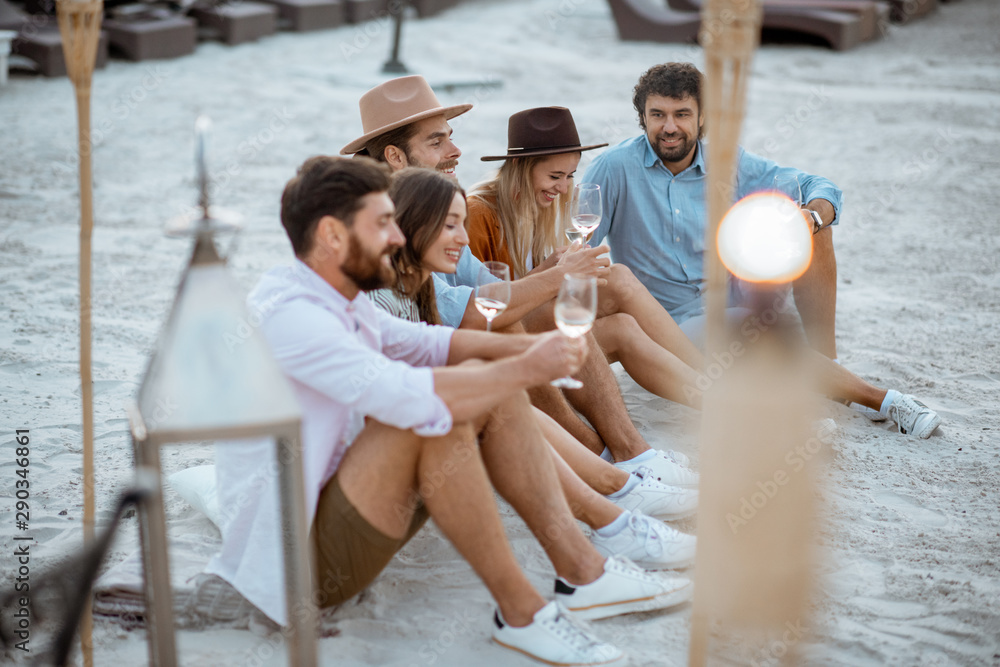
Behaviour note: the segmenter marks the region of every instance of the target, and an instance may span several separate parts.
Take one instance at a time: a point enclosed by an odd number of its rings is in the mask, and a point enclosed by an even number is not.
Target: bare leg
[[[607,285],[600,290],[598,302],[598,314],[602,317],[618,313],[629,314],[634,318],[646,335],[664,349],[670,352],[691,368],[702,368],[704,364],[702,354],[683,332],[669,314],[639,281],[626,266],[613,263]]]
[[[612,465],[573,439],[571,435],[554,420],[536,408],[534,412],[543,435],[560,457],[584,483],[600,494],[608,495],[620,490],[624,487],[629,477],[628,473]]]
[[[832,235],[832,228],[828,227],[813,235],[813,257],[809,269],[793,285],[795,303],[802,320],[809,342],[814,349],[832,359],[837,358],[835,335],[835,327],[837,280],[837,268]]]
[[[347,451],[337,473],[344,495],[370,524],[386,535],[397,539],[404,536],[414,510],[414,494],[419,490],[428,511],[437,525],[482,579],[500,608],[502,615],[514,626],[527,625],[546,602],[532,586],[520,568],[507,541],[472,427],[457,424],[448,435],[437,438],[425,438],[369,420],[364,430]]]
[[[610,362],[620,361],[630,376],[644,388],[657,395],[672,401],[685,404],[696,409],[701,409],[700,392],[695,390],[699,376],[697,372],[672,353],[660,346],[647,336],[633,317],[621,313],[601,318],[594,325],[594,335]]]
[[[551,452],[560,485],[574,517],[594,529],[600,528],[608,525],[620,516],[624,511],[585,483],[560,456],[553,448]]]
[[[598,433],[582,421],[570,406],[565,397],[559,389],[549,384],[544,384],[527,390],[532,404],[551,417],[567,431],[577,441],[584,444],[590,450],[598,453],[603,451],[605,445]],[[525,329],[520,323],[516,323],[499,331],[506,333],[524,333]]]
[[[595,550],[576,524],[561,488],[549,447],[540,431],[526,394],[519,394],[499,404],[493,414],[501,415],[502,419],[491,417],[481,435],[481,457],[497,492],[511,504],[542,544],[558,575],[575,584],[591,583],[603,573],[604,558]]]
[[[876,410],[880,409],[887,391],[870,384],[820,353],[814,351],[809,357],[809,362],[820,384],[820,390],[826,395],[849,400]]]
[[[630,419],[618,386],[606,358],[601,354],[590,353],[576,376],[585,384],[582,389],[564,391],[565,395],[570,404],[592,424],[617,461],[628,460],[650,449]],[[524,318],[526,329],[531,332],[546,331],[554,329],[553,303],[549,302],[534,311]],[[592,335],[588,333],[591,350],[598,349],[599,345]],[[600,454],[604,449],[594,449],[589,442],[581,441],[595,453]]]

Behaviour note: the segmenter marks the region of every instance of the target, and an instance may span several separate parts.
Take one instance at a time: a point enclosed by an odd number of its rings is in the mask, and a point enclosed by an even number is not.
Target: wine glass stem
[[[491,331],[491,325],[492,321],[491,319],[487,319],[487,327],[486,331],[489,332]]]

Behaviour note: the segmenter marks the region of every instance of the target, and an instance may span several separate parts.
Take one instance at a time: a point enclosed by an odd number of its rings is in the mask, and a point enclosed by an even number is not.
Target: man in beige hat
[[[461,152],[451,140],[452,130],[447,121],[472,109],[472,104],[442,106],[430,86],[421,75],[393,79],[372,89],[363,95],[359,103],[364,134],[341,149],[341,155],[357,154],[369,156],[386,163],[395,171],[410,166],[435,168],[453,179]]]
[[[387,81],[364,94],[359,103],[364,134],[340,149],[341,155],[362,154],[388,164],[394,171],[411,166],[437,169],[452,177],[461,152],[451,139],[452,130],[447,121],[472,109],[470,104],[443,106],[422,76],[408,76]],[[653,450],[637,431],[628,414],[614,375],[604,355],[590,354],[579,373],[585,388],[573,391],[574,405],[595,428],[583,424],[560,391],[546,384],[530,391],[532,402],[555,419],[577,440],[630,473],[645,467],[663,484],[692,488],[698,485],[698,476],[686,467],[687,458],[677,452]],[[511,282],[511,304],[494,322],[494,326],[522,331],[520,320],[541,306],[553,303],[566,273],[584,273],[597,276],[601,282],[622,276],[626,271],[612,275],[605,248],[585,248],[563,255],[556,266]],[[485,320],[475,308],[473,291],[481,264],[466,247],[454,275],[434,274],[437,304],[442,323],[457,328],[485,328]],[[634,281],[617,281],[622,300],[631,297],[643,287]],[[592,349],[601,349],[594,339],[589,340]],[[538,319],[551,322],[551,317]]]

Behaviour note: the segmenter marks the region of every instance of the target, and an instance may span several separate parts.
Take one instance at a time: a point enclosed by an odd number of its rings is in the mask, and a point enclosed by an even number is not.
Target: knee
[[[631,297],[635,290],[641,286],[629,268],[621,264],[612,264],[609,271],[607,297],[601,305],[603,309],[609,312],[618,312],[622,303]]]
[[[597,328],[599,342],[606,353],[619,350],[621,346],[642,333],[637,321],[629,314],[620,312],[600,318],[599,324]]]

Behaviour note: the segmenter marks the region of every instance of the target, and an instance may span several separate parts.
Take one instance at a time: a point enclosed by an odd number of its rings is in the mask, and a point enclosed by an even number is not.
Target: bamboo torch
[[[689,666],[704,666],[708,658],[709,619],[721,622],[723,630],[741,626],[785,633],[764,659],[792,654],[802,639],[801,626],[811,585],[814,489],[822,436],[808,438],[813,407],[802,342],[784,316],[790,283],[806,269],[811,257],[811,233],[797,205],[774,193],[752,194],[733,206],[732,188],[751,61],[760,35],[760,0],[706,0],[701,35],[706,61],[705,95],[708,213],[704,258],[706,283],[706,375],[712,382],[703,400],[703,413],[696,573]],[[727,269],[746,282],[746,306],[753,315],[734,328],[726,322]]]
[[[90,110],[91,83],[96,60],[103,9],[103,0],[57,0],[57,13],[67,71],[75,90],[77,104],[81,218],[79,270],[80,290],[80,370],[83,407],[84,542],[87,546],[93,541],[94,531],[93,400],[91,350],[91,242],[93,223],[92,181],[91,173]],[[81,643],[85,667],[93,667],[92,625],[91,607],[88,601],[80,626]]]
[[[708,214],[706,229],[704,258],[706,331],[706,359],[714,359],[713,354],[722,354],[728,345],[725,318],[727,275],[716,250],[716,240],[720,221],[732,202],[732,178],[735,171],[738,141],[745,111],[746,83],[753,54],[759,41],[762,9],[759,0],[705,0],[699,39],[704,49],[706,67],[703,100],[706,126],[712,138],[706,143],[708,168],[706,193]],[[706,665],[712,591],[702,591],[703,586],[712,586],[707,550],[719,548],[707,540],[701,525],[706,511],[706,491],[711,492],[713,467],[723,458],[714,451],[718,438],[708,432],[722,412],[710,389],[703,402],[702,482],[700,491],[699,538],[689,660],[690,667]]]

